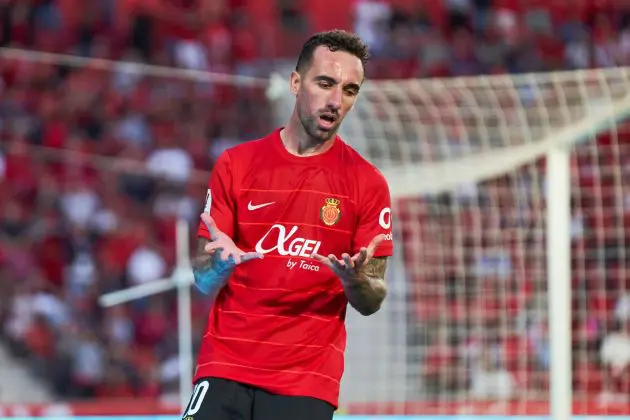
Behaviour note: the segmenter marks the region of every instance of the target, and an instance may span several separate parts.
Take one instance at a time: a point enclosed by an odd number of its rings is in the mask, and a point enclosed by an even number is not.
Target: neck
[[[331,148],[334,142],[336,135],[323,142],[314,139],[307,134],[302,125],[296,112],[294,111],[287,125],[280,133],[281,138],[284,145],[288,152],[294,155],[303,157],[317,155],[325,152]]]

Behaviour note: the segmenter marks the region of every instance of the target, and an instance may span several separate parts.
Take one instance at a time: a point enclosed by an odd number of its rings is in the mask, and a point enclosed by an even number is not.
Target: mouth
[[[319,124],[322,129],[329,130],[334,127],[335,123],[337,122],[338,118],[336,115],[332,114],[323,114],[319,116]]]

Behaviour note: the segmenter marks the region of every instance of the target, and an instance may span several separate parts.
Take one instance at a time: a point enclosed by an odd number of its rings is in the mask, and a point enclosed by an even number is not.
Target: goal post
[[[571,315],[572,295],[571,272],[571,182],[570,149],[565,146],[558,146],[547,152],[545,159],[547,170],[547,207],[546,211],[547,241],[547,268],[549,335],[550,357],[549,361],[550,377],[550,415],[553,420],[570,419],[572,415],[573,388],[572,381],[572,353]]]

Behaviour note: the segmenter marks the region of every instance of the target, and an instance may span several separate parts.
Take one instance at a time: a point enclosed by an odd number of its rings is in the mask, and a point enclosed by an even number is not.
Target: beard
[[[334,137],[337,133],[339,127],[340,121],[338,120],[330,127],[321,124],[320,116],[318,114],[310,115],[306,115],[302,112],[298,112],[300,122],[305,132],[311,139],[317,143],[323,143]]]

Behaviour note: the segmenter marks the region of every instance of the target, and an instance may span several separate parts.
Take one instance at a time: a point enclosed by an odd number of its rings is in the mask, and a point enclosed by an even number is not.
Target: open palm
[[[362,247],[356,255],[351,256],[347,253],[342,254],[340,260],[333,254],[326,256],[316,254],[311,255],[314,259],[333,270],[343,282],[351,282],[357,278],[361,269],[368,261],[372,259],[377,248],[387,238],[383,233],[375,236],[367,247]]]

